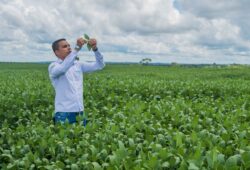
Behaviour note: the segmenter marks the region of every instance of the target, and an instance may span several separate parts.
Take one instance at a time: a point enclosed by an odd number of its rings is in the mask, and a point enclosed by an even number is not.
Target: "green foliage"
[[[83,34],[85,35],[82,37],[87,43],[87,47],[89,51],[93,48],[92,47],[89,43],[90,38],[89,37],[87,34]]]
[[[84,75],[84,92],[85,110],[88,114],[89,123],[86,128],[78,124],[53,125],[51,118],[54,108],[54,91],[50,83],[47,70],[48,64],[6,64],[0,63],[0,143],[0,169],[250,169],[250,128],[249,124],[250,118],[249,114],[250,104],[250,67],[194,68],[155,66],[144,67],[139,65],[108,65],[102,71]]]
[[[147,65],[153,60],[150,58],[143,58],[139,63],[143,65]]]

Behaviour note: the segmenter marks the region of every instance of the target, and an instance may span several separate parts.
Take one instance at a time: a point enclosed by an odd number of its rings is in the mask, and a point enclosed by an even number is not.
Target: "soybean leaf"
[[[100,163],[94,162],[92,162],[93,168],[97,170],[101,170],[103,168],[98,164]]]
[[[92,46],[88,43],[87,42],[87,47],[89,51],[91,50]]]
[[[90,39],[88,35],[86,34],[84,34],[84,36],[85,40],[89,40]]]
[[[240,160],[240,155],[236,154],[238,155],[234,155],[228,158],[225,165],[226,169],[233,169],[237,168],[237,164]]]

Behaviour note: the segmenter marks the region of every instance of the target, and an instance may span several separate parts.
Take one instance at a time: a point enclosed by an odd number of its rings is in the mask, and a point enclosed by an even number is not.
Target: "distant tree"
[[[152,60],[151,58],[143,58],[140,62],[140,64],[144,65],[148,65]]]
[[[173,62],[172,61],[171,66],[177,66],[179,64],[177,62]]]

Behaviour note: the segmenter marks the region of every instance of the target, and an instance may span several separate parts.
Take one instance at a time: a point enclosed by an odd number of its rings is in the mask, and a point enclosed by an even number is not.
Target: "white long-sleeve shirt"
[[[53,86],[55,90],[55,112],[78,112],[84,110],[83,99],[83,73],[90,72],[101,69],[105,66],[102,54],[98,51],[94,52],[96,58],[96,62],[80,62],[76,59],[78,52],[73,50],[64,60],[59,59],[56,61],[50,64],[48,69],[49,71],[49,76]]]

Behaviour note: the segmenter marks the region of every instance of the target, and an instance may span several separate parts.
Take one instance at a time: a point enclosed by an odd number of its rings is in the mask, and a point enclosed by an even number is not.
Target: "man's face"
[[[61,41],[57,44],[59,45],[58,50],[55,51],[56,56],[63,60],[71,53],[71,49],[69,43],[67,41],[63,40],[64,41]]]

